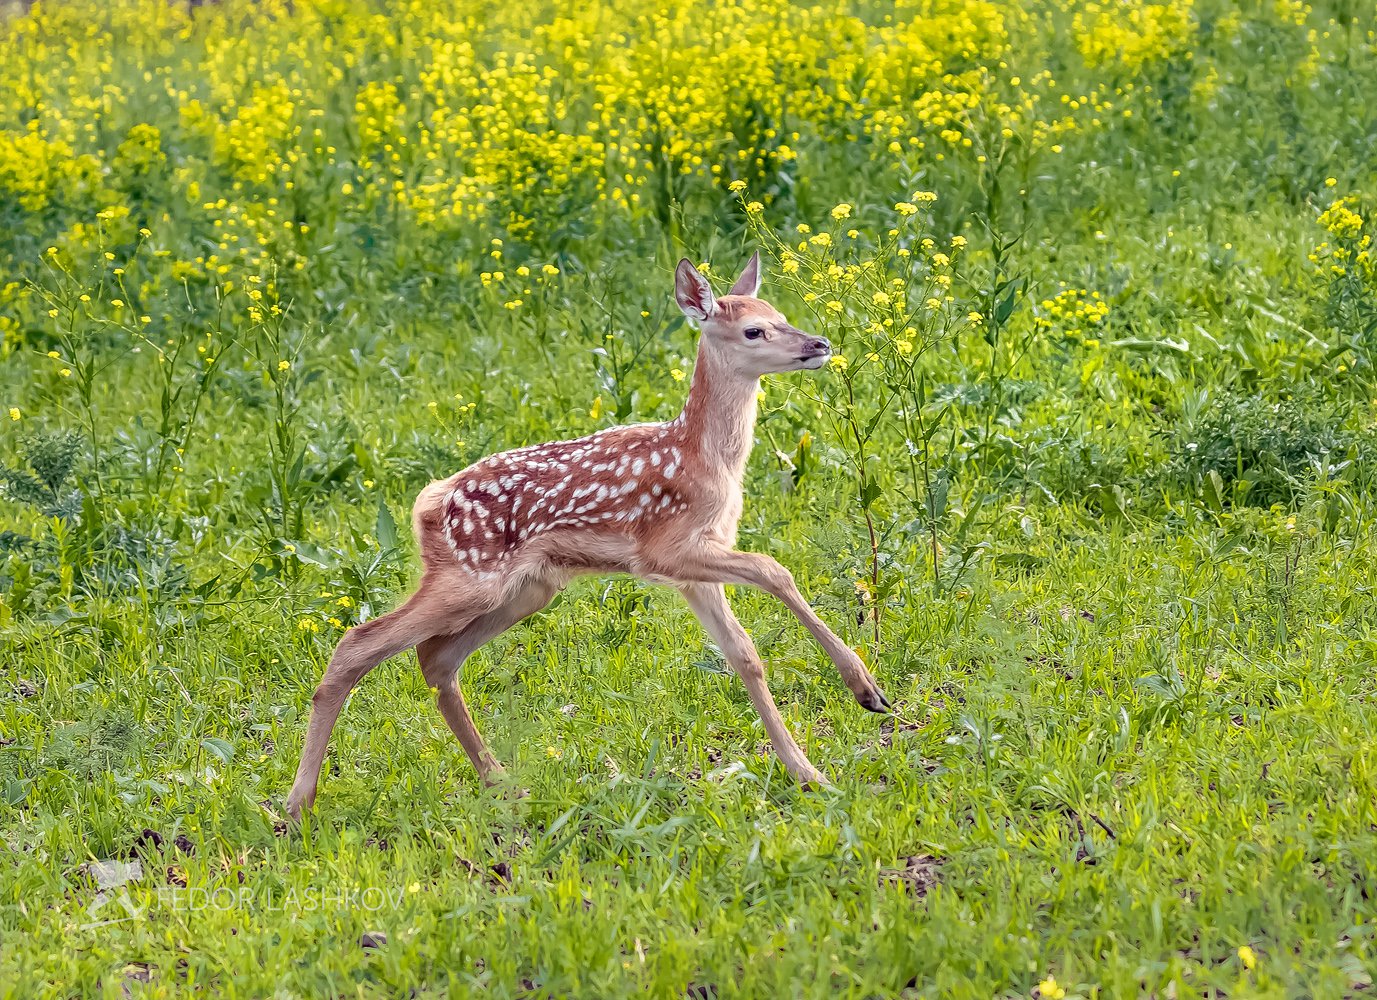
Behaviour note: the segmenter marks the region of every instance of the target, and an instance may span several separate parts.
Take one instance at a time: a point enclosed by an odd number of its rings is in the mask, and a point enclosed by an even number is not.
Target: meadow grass
[[[918,0],[840,4],[371,5],[353,0],[187,6],[142,0],[126,5],[44,2],[0,17],[0,869],[0,996],[1120,997],[1362,995],[1377,972],[1377,563],[1374,412],[1377,11],[1372,4]],[[627,579],[587,579],[469,660],[461,679],[478,724],[526,797],[480,785],[408,653],[379,667],[353,695],[335,732],[315,814],[293,829],[282,815],[315,684],[344,629],[390,609],[415,581],[409,503],[421,487],[495,450],[676,415],[689,385],[695,338],[670,301],[679,256],[707,263],[720,292],[756,246],[767,252],[766,297],[840,348],[831,368],[766,379],[739,546],[779,558],[830,625],[862,652],[897,709],[891,718],[863,712],[799,624],[765,594],[732,592],[787,722],[836,788],[800,790],[773,757],[744,689],[673,592]]]

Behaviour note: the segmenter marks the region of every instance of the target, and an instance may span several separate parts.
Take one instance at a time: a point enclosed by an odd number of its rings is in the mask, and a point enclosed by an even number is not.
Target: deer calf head
[[[822,367],[831,355],[831,346],[828,340],[793,327],[778,310],[757,296],[760,285],[760,256],[756,252],[725,297],[716,298],[706,278],[685,258],[678,263],[675,279],[675,298],[685,315],[700,324],[702,344],[726,362],[726,367],[752,379],[767,374]]]

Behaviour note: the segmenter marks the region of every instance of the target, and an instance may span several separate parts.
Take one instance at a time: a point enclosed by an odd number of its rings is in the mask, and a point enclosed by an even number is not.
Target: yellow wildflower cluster
[[[359,0],[269,0],[188,7],[159,0],[41,4],[0,28],[0,121],[28,121],[24,130],[0,132],[0,188],[36,212],[60,194],[86,193],[101,207],[123,202],[101,186],[171,167],[170,186],[190,205],[231,203],[239,241],[263,248],[294,235],[292,213],[271,205],[325,195],[360,212],[403,211],[424,227],[492,220],[515,232],[561,203],[643,206],[666,218],[691,181],[765,180],[797,159],[799,144],[819,134],[878,139],[867,147],[876,158],[987,149],[991,134],[1045,145],[1067,130],[1094,126],[1130,84],[1070,89],[1042,69],[1021,77],[1010,67],[1016,58],[1034,66],[1027,39],[1070,31],[1089,66],[1112,62],[1132,70],[1188,46],[1194,31],[1190,2],[1078,4],[1068,25],[1061,0],[1029,8],[1009,0],[864,0],[852,4],[787,2],[587,5],[553,12],[529,5],[410,0],[380,10]],[[137,53],[134,74],[116,65],[116,52]]]
[[[1109,313],[1109,305],[1101,299],[1100,293],[1082,288],[1074,288],[1063,286],[1057,294],[1039,302],[1034,321],[1038,328],[1049,331],[1057,330],[1068,336],[1085,336],[1088,332],[1101,325]]]
[[[98,183],[99,161],[96,156],[88,154],[77,155],[72,146],[62,139],[45,136],[37,121],[31,121],[24,131],[0,131],[0,193],[14,198],[22,208],[30,212],[42,212],[55,198],[76,199],[87,189]]]
[[[1330,235],[1330,239],[1318,244],[1308,257],[1322,276],[1350,276],[1370,286],[1377,292],[1377,262],[1373,255],[1373,233],[1368,222],[1361,213],[1358,198],[1350,195],[1336,200],[1318,216],[1318,223]]]
[[[831,364],[850,379],[869,366],[885,372],[909,372],[920,356],[940,340],[964,326],[977,326],[983,321],[979,313],[958,311],[952,291],[957,259],[967,247],[967,240],[959,234],[940,244],[922,231],[922,209],[938,199],[932,191],[917,191],[894,205],[890,224],[877,241],[862,237],[860,229],[846,228],[854,210],[850,203],[840,203],[829,211],[830,228],[798,223],[795,241],[783,241],[765,221],[760,203],[749,201],[744,187],[736,190],[755,237],[777,255],[782,283],[795,291],[814,315],[817,327],[831,338],[837,351]]]
[[[1193,0],[1179,0],[1163,3],[1145,3],[1140,0],[1115,0],[1111,3],[1087,3],[1073,15],[1073,30],[1079,51],[1088,64],[1095,67],[1112,66],[1129,73],[1138,71],[1146,63],[1185,50],[1194,37]]]

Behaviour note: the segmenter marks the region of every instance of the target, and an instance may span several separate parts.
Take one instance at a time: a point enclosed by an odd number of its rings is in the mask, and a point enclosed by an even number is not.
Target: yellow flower
[[[1255,969],[1257,962],[1257,958],[1253,949],[1247,945],[1242,945],[1237,950],[1237,954],[1240,961],[1247,970],[1251,970]]]
[[[846,358],[842,355],[838,354],[834,354],[830,360],[830,364],[835,368],[839,370],[844,371],[848,368],[849,364]]]
[[[312,619],[308,618],[301,618],[297,623],[298,630],[304,633],[317,633],[321,630],[318,623]]]
[[[70,368],[65,367],[60,369],[59,373],[61,377],[69,377],[72,373]]]
[[[837,300],[831,300],[826,305],[827,310],[835,314],[840,314],[844,309],[843,303]]]
[[[1334,187],[1337,183],[1337,179],[1333,177],[1329,177],[1325,179],[1324,183],[1326,187]]]
[[[1044,1000],[1060,1000],[1066,996],[1066,990],[1062,987],[1058,985],[1054,977],[1050,975],[1039,984],[1038,989],[1040,997],[1044,998]]]
[[[830,213],[833,220],[840,221],[849,217],[852,213],[852,206],[847,203],[840,203],[833,208]]]
[[[686,376],[682,370],[676,367],[671,370],[670,373],[671,377],[677,382],[683,381]]]
[[[963,248],[967,246],[967,241],[965,237],[958,235],[956,235],[951,238],[950,244],[952,248],[959,249]]]
[[[728,189],[731,193],[737,194],[745,190],[747,186],[745,181],[737,179],[733,181],[729,184]]]
[[[561,272],[558,267],[548,263],[542,266],[542,273],[549,278],[557,275]]]
[[[600,394],[594,400],[589,410],[589,416],[593,419],[599,419],[603,410],[603,404]]]
[[[10,407],[8,412],[11,420],[16,422],[20,420],[23,415],[18,407]]]
[[[277,365],[277,369],[282,372],[288,371],[291,366],[289,361],[285,360],[280,360]]]
[[[917,206],[910,202],[900,202],[895,205],[895,210],[901,215],[906,217],[917,213]]]
[[[375,484],[373,480],[369,479],[365,479],[363,484],[366,489],[372,489]]]

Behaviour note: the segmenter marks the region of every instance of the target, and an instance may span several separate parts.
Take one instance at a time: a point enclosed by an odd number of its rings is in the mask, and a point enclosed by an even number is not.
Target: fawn
[[[678,262],[674,296],[683,313],[700,327],[699,348],[685,409],[670,422],[614,427],[577,440],[537,445],[492,455],[420,492],[412,515],[424,568],[419,588],[400,608],[349,630],[340,642],[316,691],[302,757],[286,806],[293,818],[312,806],[330,733],[352,688],[378,663],[413,646],[443,715],[484,781],[491,783],[502,771],[475,726],[457,682],[458,668],[477,648],[543,608],[574,575],[624,572],[678,589],[743,682],[782,763],[800,783],[827,783],[789,733],[766,684],[764,666],[750,638],[730,609],[723,584],[755,586],[781,600],[819,642],[860,704],[879,713],[890,705],[859,657],[818,618],[782,565],[769,556],[735,550],[745,466],[752,444],[759,380],[765,374],[824,367],[832,352],[828,341],[796,329],[772,306],[758,298],[761,260],[756,252],[726,296],[716,298],[707,280],[687,259]]]

